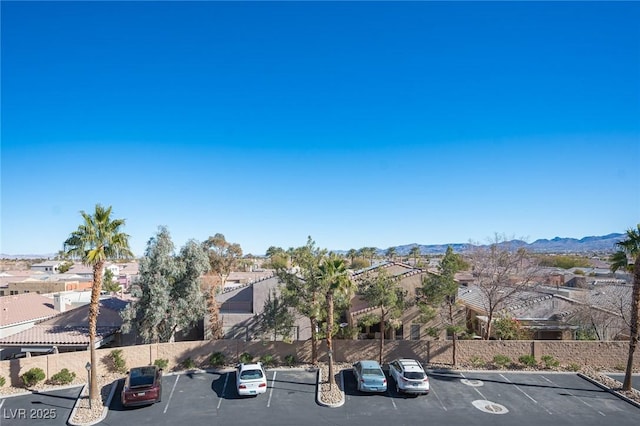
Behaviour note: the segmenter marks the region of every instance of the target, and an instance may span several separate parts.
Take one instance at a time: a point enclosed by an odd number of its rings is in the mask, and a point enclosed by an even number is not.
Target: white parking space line
[[[275,383],[276,371],[274,371],[272,379],[272,382],[268,400],[267,404],[267,408],[271,407],[270,406],[272,396]]]
[[[387,388],[387,393],[390,398],[393,405],[395,410],[397,410],[397,407],[395,402],[394,399],[393,395],[391,394],[391,390],[389,386]]]
[[[179,379],[180,375],[176,375],[176,381],[175,381],[169,396],[169,398],[163,412],[166,414],[167,411],[171,400],[175,390],[177,383]]]
[[[220,396],[219,401],[217,407],[217,409],[219,409],[222,401],[226,393],[226,389],[228,380],[230,373],[228,373],[225,375],[225,379],[222,392]]]
[[[434,395],[440,404],[444,411],[448,411],[446,407],[443,403],[434,389],[432,389],[431,388],[430,393]]]
[[[511,384],[519,391],[527,397],[533,402],[543,408],[548,414],[552,414],[552,412],[547,409],[547,408],[540,404],[532,397],[524,391],[517,385],[509,380],[507,377],[502,374],[499,375],[508,383]]]
[[[487,398],[479,391],[477,387],[472,387],[482,398],[483,400],[487,400]],[[461,377],[466,379],[466,378],[463,373],[460,373],[460,375]]]
[[[605,414],[588,403],[579,397],[570,392],[568,389],[564,389],[568,395],[572,396],[585,405],[591,408],[602,416],[606,416],[606,414]],[[544,379],[555,386],[559,386],[545,376],[542,376],[543,380]]]

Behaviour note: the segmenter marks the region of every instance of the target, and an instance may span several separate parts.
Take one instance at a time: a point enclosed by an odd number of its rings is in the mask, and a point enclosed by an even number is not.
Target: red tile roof
[[[75,346],[83,346],[89,344],[88,326],[73,326],[67,327],[63,326],[39,324],[23,331],[17,333],[0,339],[0,345],[24,345],[28,344],[57,345],[62,346],[66,345]],[[116,332],[120,327],[97,327],[96,334],[96,341],[98,342],[104,338]]]
[[[19,323],[44,319],[57,315],[59,312],[54,309],[53,300],[36,293],[24,293],[24,294],[4,296],[0,296],[0,326],[6,326]]]

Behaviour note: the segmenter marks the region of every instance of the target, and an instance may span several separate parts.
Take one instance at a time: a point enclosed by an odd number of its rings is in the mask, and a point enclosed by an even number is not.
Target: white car
[[[417,360],[400,358],[389,363],[389,374],[393,378],[396,385],[396,391],[399,393],[428,394],[430,390],[430,385],[428,377],[422,365]]]
[[[242,396],[247,395],[255,395],[265,393],[267,389],[267,380],[265,372],[261,364],[257,363],[247,364],[242,363],[238,365],[236,373],[237,394]]]

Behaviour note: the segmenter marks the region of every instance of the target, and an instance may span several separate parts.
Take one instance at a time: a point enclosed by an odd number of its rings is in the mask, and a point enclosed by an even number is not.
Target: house
[[[91,289],[92,285],[92,279],[88,280],[82,276],[70,273],[59,274],[45,273],[38,273],[22,279],[9,281],[3,291],[10,295],[14,295],[26,293],[33,293],[42,294],[55,293],[64,291],[81,290]]]
[[[48,273],[57,273],[59,266],[64,262],[56,260],[49,260],[31,265],[30,269],[33,271]]]
[[[253,340],[259,339],[264,335],[258,317],[263,311],[264,305],[271,292],[278,292],[279,280],[276,275],[268,275],[258,280],[239,285],[234,285],[223,288],[222,292],[216,296],[219,306],[220,319],[222,324],[224,338],[232,339]],[[309,320],[296,314],[296,321],[290,337],[294,340],[305,340],[310,339],[311,335]],[[208,319],[205,319],[205,330],[208,330]]]
[[[70,306],[62,302],[59,297],[54,303],[53,315],[33,320],[29,327],[0,338],[0,351],[4,359],[19,354],[33,354],[52,353],[87,350],[89,346],[88,321],[89,304],[69,310]],[[95,343],[96,348],[133,344],[133,336],[121,336],[120,331],[123,322],[120,314],[130,302],[114,297],[109,297],[100,300]],[[35,294],[19,295],[19,297],[32,297],[36,296],[51,301],[45,297]],[[22,309],[27,310],[31,304],[25,302]]]
[[[427,269],[416,268],[407,264],[396,262],[384,262],[373,266],[357,271],[351,277],[357,284],[370,275],[375,276],[379,271],[384,270],[388,276],[397,281],[408,306],[402,314],[401,318],[397,319],[398,327],[385,332],[385,339],[407,339],[418,340],[425,336],[429,324],[423,324],[420,320],[420,311],[414,302],[420,291],[424,278],[430,273]],[[379,314],[379,309],[369,306],[368,302],[359,295],[355,295],[351,301],[351,306],[346,316],[347,323],[351,328],[359,328],[358,339],[380,338],[380,323],[364,326],[358,323],[368,314]]]

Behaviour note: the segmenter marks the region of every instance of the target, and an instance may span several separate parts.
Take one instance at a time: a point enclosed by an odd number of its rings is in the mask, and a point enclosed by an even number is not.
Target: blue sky
[[[640,2],[275,2],[43,2],[1,2],[1,192],[0,252],[7,254],[55,253],[80,222],[79,210],[92,211],[96,203],[113,206],[114,218],[124,218],[133,251],[141,255],[160,224],[167,226],[178,249],[190,238],[201,241],[218,232],[241,245],[245,253],[263,254],[269,246],[300,247],[310,234],[321,247],[332,249],[485,241],[496,233],[528,239],[598,235],[624,231],[640,221]]]

